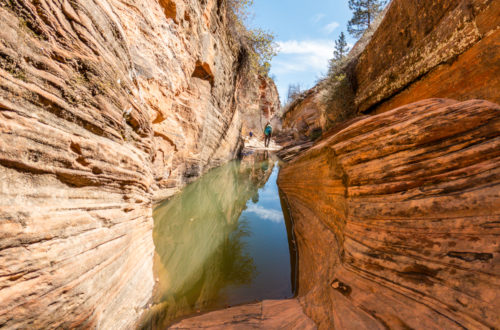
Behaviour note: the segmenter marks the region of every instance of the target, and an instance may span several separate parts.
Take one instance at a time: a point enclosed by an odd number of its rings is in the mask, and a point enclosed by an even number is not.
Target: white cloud
[[[293,40],[288,41],[277,41],[280,53],[285,54],[317,54],[322,56],[326,55],[330,56],[333,48],[333,41],[329,40],[305,40],[301,41]]]
[[[339,27],[340,24],[337,22],[334,21],[330,23],[323,27],[323,31],[327,33],[327,34],[331,34],[335,29]]]
[[[316,71],[324,71],[328,66],[328,61],[333,55],[334,40],[305,40],[301,41],[293,40],[287,41],[279,41],[278,43],[280,55],[273,63],[273,73],[278,75],[295,72]]]
[[[322,13],[318,13],[320,14],[316,14],[312,19],[313,23],[317,23],[325,17],[326,15]]]
[[[286,61],[279,60],[275,60],[273,64],[273,73],[277,74],[281,74],[288,73],[305,71],[307,69],[307,65],[304,63],[295,62],[291,61],[290,62]]]
[[[251,205],[247,207],[246,211],[249,212],[256,214],[258,216],[263,219],[268,220],[275,223],[279,223],[283,221],[283,216],[282,212],[276,210],[268,209],[267,209],[255,204],[251,204]]]

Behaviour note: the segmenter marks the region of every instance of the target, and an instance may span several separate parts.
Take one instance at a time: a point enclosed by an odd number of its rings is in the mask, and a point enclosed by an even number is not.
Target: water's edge
[[[289,245],[290,254],[291,274],[291,279],[293,298],[297,297],[299,284],[298,280],[299,268],[299,253],[297,247],[297,243],[295,235],[293,218],[291,212],[288,200],[286,196],[278,186],[279,195],[282,209],[284,216],[288,239]]]
[[[281,297],[271,296],[267,297],[263,296],[255,300],[249,300],[224,306],[209,307],[210,305],[195,308],[191,307],[187,309],[185,314],[180,315],[177,317],[166,317],[161,310],[168,309],[168,302],[165,300],[162,304],[154,294],[152,298],[149,310],[144,313],[137,325],[137,328],[144,329],[152,329],[165,328],[185,319],[215,311],[224,309],[228,307],[242,306],[270,299],[288,299],[296,297],[298,289],[298,252],[296,244],[293,221],[290,212],[288,201],[277,185],[277,177],[279,174],[280,167],[277,160],[273,158],[273,162],[269,164],[269,159],[265,158],[263,162],[256,162],[251,169],[250,179],[254,179],[254,171],[258,173],[257,190],[261,194],[265,192],[265,187],[272,186],[276,189],[276,199],[281,210],[288,247],[288,254],[290,270],[288,277],[290,282],[291,290],[290,294]],[[190,189],[191,185],[201,184],[202,180],[217,171],[229,165],[227,164],[210,171],[187,186],[177,193],[162,201],[156,202],[153,207],[153,212],[156,213],[159,208],[173,202]],[[238,211],[242,200],[235,198],[236,205],[235,209],[230,209],[226,212],[233,214],[235,211],[239,214],[236,217],[239,223],[241,217],[247,216],[251,206],[259,203],[259,197],[257,193],[257,202],[254,200],[255,196],[249,198],[246,203],[249,204],[240,211]],[[231,177],[236,182],[228,182],[231,189],[239,189],[241,184],[246,185],[246,179],[247,169],[242,170],[238,168],[235,179]],[[155,277],[157,278],[155,288],[156,296],[161,290],[162,285],[158,279],[158,268],[160,257],[155,251]],[[258,181],[265,177],[265,182]],[[273,173],[276,177],[272,183]],[[226,201],[223,194],[223,205]],[[155,229],[157,225],[157,219],[155,219]],[[243,172],[243,181],[240,180]],[[173,275],[170,273],[171,276],[179,276],[179,274]],[[205,285],[202,284],[202,292]],[[209,274],[209,281],[212,275]],[[181,209],[185,207],[183,203]],[[172,299],[163,297],[163,299]],[[206,228],[205,224],[202,229]],[[203,277],[201,280],[206,281]],[[181,271],[180,276],[183,275]]]

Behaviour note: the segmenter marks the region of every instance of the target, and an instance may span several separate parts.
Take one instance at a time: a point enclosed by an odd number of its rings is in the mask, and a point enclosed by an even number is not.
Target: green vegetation
[[[356,90],[355,66],[357,54],[348,54],[349,50],[344,32],[342,32],[336,41],[333,56],[329,63],[328,73],[323,82],[325,90],[323,101],[325,102],[327,110],[328,126],[332,126],[339,123],[354,117],[357,113],[355,102]],[[349,7],[353,12],[353,18],[348,22],[347,29],[349,33],[356,38],[363,37],[359,42],[358,49],[362,49],[364,44],[368,42],[381,19],[381,14],[387,1],[385,0],[349,0]]]
[[[353,37],[358,38],[362,36],[365,31],[382,10],[387,1],[383,0],[348,0],[349,7],[353,12],[353,16],[349,22],[347,27],[348,31]]]
[[[328,79],[330,78],[338,82],[342,81],[346,76],[342,69],[346,61],[346,58],[349,51],[346,40],[344,32],[341,32],[339,38],[335,41],[334,54],[333,58],[329,62]]]
[[[354,67],[353,62],[349,62],[345,56],[338,60],[332,59],[330,62],[329,71],[327,76],[323,82],[325,85],[326,92],[322,101],[326,104],[327,114],[329,121],[328,127],[352,118],[356,114],[356,110],[354,102],[355,93],[354,76]]]
[[[354,94],[353,74],[350,69],[350,64],[347,56],[349,49],[344,32],[341,32],[340,36],[335,42],[333,57],[329,62],[328,74],[323,82],[326,87],[326,92],[323,100],[327,106],[327,118],[329,118],[329,124],[332,125],[341,122],[350,118],[355,114],[354,100],[355,92]]]
[[[227,0],[229,9],[227,12],[229,25],[234,39],[240,44],[240,61],[243,68],[251,72],[254,72],[262,75],[267,76],[269,72],[272,58],[277,54],[277,46],[274,40],[275,37],[273,33],[259,29],[249,29],[245,26],[245,22],[249,19],[250,14],[249,9],[254,0]]]
[[[349,51],[349,46],[348,48],[344,32],[343,31],[340,33],[339,40],[338,38],[335,42],[334,56],[334,60],[341,60],[347,55]]]

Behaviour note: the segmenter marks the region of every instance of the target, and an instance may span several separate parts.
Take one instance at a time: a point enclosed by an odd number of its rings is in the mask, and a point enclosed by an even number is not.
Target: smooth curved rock
[[[317,144],[281,170],[278,183],[288,200],[294,221],[300,259],[299,268],[299,297],[307,314],[323,329],[375,329],[392,328],[459,329],[491,329],[500,324],[500,230],[500,106],[486,101],[474,100],[463,102],[441,99],[429,99],[360,120]]]
[[[169,329],[237,329],[296,329],[311,330],[316,329],[315,324],[304,313],[300,305],[296,299],[290,299],[286,300],[267,300],[258,303],[228,308],[224,310],[216,311],[186,319],[176,324],[172,325]]]
[[[0,3],[0,328],[60,328],[93,327],[115,329],[132,327],[150,300],[154,283],[153,275],[152,200],[169,196],[210,168],[234,157],[241,146],[240,132],[244,124],[239,108],[260,101],[234,97],[240,90],[262,84],[258,76],[242,76],[238,69],[239,46],[228,36],[225,1],[92,0],[71,1],[67,0],[10,0]],[[266,79],[273,98],[274,85]],[[198,74],[197,67],[202,67],[206,75]],[[255,106],[256,116],[262,108]]]

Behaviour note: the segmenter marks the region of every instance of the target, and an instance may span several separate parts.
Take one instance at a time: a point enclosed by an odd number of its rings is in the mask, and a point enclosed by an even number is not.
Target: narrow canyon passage
[[[269,299],[287,299],[293,296],[296,255],[291,235],[291,225],[288,218],[283,216],[280,199],[276,182],[279,168],[276,158],[272,155],[255,153],[210,171],[189,185],[179,194],[161,203],[155,209],[153,215],[155,222],[153,233],[155,248],[154,273],[156,280],[153,305],[143,318],[140,328],[164,329],[174,320],[193,314]]]
[[[0,0],[0,329],[216,329],[231,328],[349,330],[368,329],[498,329],[500,325],[500,21],[500,0],[381,0],[253,1],[261,22],[254,25],[247,22],[251,0]],[[383,4],[354,37],[347,17],[357,18],[369,2]],[[239,159],[250,150],[262,150],[269,139],[276,156],[256,153]],[[311,74],[310,85],[301,73]]]

